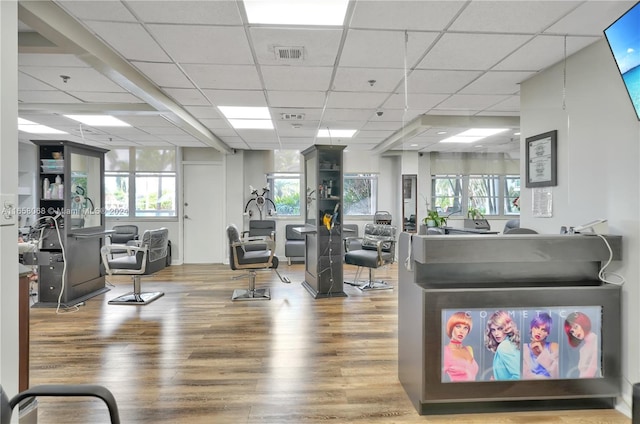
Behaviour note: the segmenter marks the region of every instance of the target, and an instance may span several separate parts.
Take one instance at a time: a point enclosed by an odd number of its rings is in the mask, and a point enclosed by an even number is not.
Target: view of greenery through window
[[[108,152],[105,158],[105,208],[107,217],[177,217],[176,202],[176,154],[175,149],[158,148],[132,148],[126,149],[115,149]]]
[[[344,187],[343,192],[344,196],[343,203],[344,210],[346,215],[354,216],[359,215],[373,215],[377,207],[377,175],[373,174],[344,174]]]
[[[520,176],[484,175],[437,175],[432,177],[432,204],[439,213],[444,216],[457,215],[466,217],[469,208],[476,208],[484,215],[496,216],[503,215],[519,215],[519,210],[514,202],[520,196]]]

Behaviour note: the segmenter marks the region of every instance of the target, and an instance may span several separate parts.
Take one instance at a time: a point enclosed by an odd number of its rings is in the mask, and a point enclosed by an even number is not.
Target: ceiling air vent
[[[281,113],[281,120],[288,121],[299,121],[304,120],[305,116],[305,114],[301,113],[297,114],[291,113]]]
[[[300,62],[304,60],[304,47],[287,47],[277,46],[274,48],[275,52],[275,57],[277,61]]]

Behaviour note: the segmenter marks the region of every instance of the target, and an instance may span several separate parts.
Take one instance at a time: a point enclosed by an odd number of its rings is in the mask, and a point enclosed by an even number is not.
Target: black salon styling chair
[[[110,240],[110,244],[114,246],[111,251],[112,257],[116,254],[120,254],[127,253],[126,246],[129,242],[138,240],[139,235],[138,232],[139,231],[138,226],[134,225],[117,225],[112,227],[113,232],[107,235]],[[116,245],[120,245],[120,248],[117,248]]]
[[[248,273],[234,278],[241,278],[248,277],[249,281],[249,285],[247,290],[239,289],[234,290],[232,300],[270,300],[270,291],[268,288],[260,289],[255,288],[256,275],[258,270],[274,270],[282,283],[290,283],[290,279],[281,276],[277,269],[279,262],[277,256],[275,256],[275,240],[271,237],[249,237],[241,239],[238,229],[234,224],[230,224],[227,228],[227,232],[229,243],[229,259],[231,270],[247,270]],[[254,248],[257,246],[266,246],[267,250],[251,250],[247,248]]]
[[[101,254],[106,273],[110,275],[131,275],[133,279],[134,291],[113,299],[107,303],[112,304],[145,305],[163,296],[164,292],[141,292],[141,276],[155,273],[166,266],[168,251],[168,229],[161,228],[152,230],[146,230],[136,246],[131,244],[125,246],[127,255],[113,258],[111,254],[112,246],[107,244],[101,248]],[[114,248],[120,249],[121,245]]]
[[[52,385],[38,385],[21,392],[9,399],[0,385],[0,424],[10,424],[13,409],[22,402],[37,397],[95,397],[101,399],[107,406],[112,424],[120,424],[120,419],[117,404],[113,395],[109,390],[102,386],[97,385],[79,384],[70,385],[60,384]],[[69,415],[77,415],[77,411],[69,410]]]
[[[367,223],[364,228],[364,234],[361,240],[361,248],[356,250],[349,250],[348,238],[345,239],[345,263],[358,266],[353,283],[347,282],[345,283],[356,286],[363,290],[371,290],[392,289],[393,286],[383,281],[373,281],[373,270],[382,266],[393,263],[395,258],[396,229],[394,226],[386,224],[375,224]],[[358,283],[361,272],[363,268],[368,268],[369,272],[369,279],[365,282]]]

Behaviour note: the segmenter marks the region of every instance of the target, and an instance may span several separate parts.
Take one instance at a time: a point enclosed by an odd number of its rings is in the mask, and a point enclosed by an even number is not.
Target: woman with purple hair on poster
[[[524,344],[523,353],[523,379],[539,379],[550,378],[555,379],[559,377],[559,369],[558,365],[559,355],[559,343],[546,341],[552,329],[552,319],[549,313],[538,313],[531,321],[530,326],[530,343]]]
[[[501,310],[493,313],[487,322],[485,333],[485,345],[490,351],[494,352],[493,367],[493,380],[519,380],[521,375],[520,370],[521,355],[520,346],[520,334],[514,321],[507,311]]]
[[[599,367],[598,344],[598,338],[596,334],[591,331],[591,320],[587,315],[581,312],[573,312],[567,316],[564,325],[564,329],[568,339],[569,345],[574,348],[579,347],[579,360],[578,364],[579,378],[593,378],[598,376]]]

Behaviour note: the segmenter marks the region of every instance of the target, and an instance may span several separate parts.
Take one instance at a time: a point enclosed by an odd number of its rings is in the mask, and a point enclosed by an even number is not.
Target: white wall
[[[14,196],[14,202],[17,202],[18,174],[18,162],[17,99],[18,74],[17,69],[17,2],[0,1],[0,50],[2,58],[0,65],[0,166],[2,170],[0,176],[0,194]],[[17,225],[0,226],[0,283],[0,384],[11,398],[18,390],[18,270]],[[17,422],[18,414],[14,413],[12,422]]]
[[[623,275],[627,282],[623,287],[622,324],[623,339],[622,362],[624,400],[630,405],[631,384],[640,381],[639,346],[640,333],[636,325],[640,318],[640,311],[636,306],[640,297],[640,290],[638,286],[639,270],[640,214],[639,210],[640,172],[640,124],[636,118],[606,42],[602,40],[568,58],[566,65],[566,95],[563,108],[563,62],[523,83],[521,87],[521,139],[552,130],[558,130],[558,185],[553,188],[553,216],[549,218],[536,218],[532,216],[531,190],[523,187],[521,199],[521,225],[546,233],[558,233],[561,226],[574,226],[599,218],[608,218],[610,234],[623,235],[623,260],[611,265],[611,270]],[[525,176],[525,163],[521,162],[521,175]],[[524,159],[524,144],[520,154]]]

